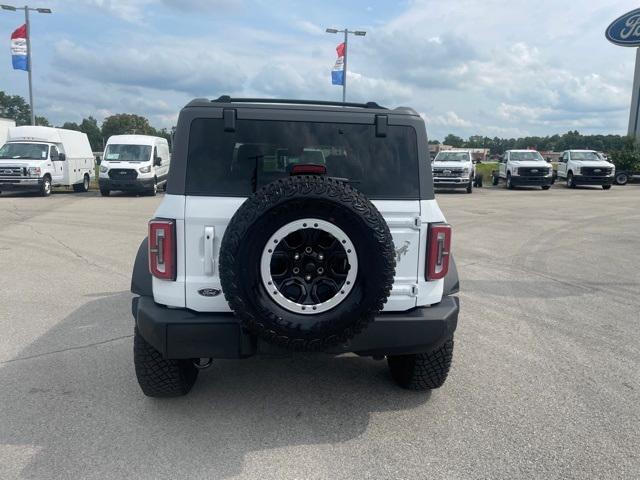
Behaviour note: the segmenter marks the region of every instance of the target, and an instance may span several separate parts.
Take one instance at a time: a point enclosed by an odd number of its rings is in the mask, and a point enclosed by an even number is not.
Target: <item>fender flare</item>
[[[152,278],[149,268],[148,257],[148,239],[146,236],[140,245],[135,259],[131,282],[131,292],[137,295],[144,296],[149,296],[153,297]]]
[[[443,293],[443,297],[454,294],[459,292],[459,279],[456,265],[453,254],[450,259],[450,263],[448,272],[444,279]]]

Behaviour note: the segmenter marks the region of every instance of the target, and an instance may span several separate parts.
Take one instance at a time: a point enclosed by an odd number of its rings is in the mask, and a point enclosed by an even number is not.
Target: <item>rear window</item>
[[[235,132],[225,132],[222,119],[197,119],[192,122],[190,131],[186,183],[186,194],[193,195],[248,196],[257,189],[277,179],[289,176],[293,166],[297,164],[320,164],[326,167],[327,175],[344,179],[372,199],[419,199],[419,183],[417,139],[415,129],[407,126],[388,126],[387,137],[375,137],[375,125],[279,121],[237,120]]]

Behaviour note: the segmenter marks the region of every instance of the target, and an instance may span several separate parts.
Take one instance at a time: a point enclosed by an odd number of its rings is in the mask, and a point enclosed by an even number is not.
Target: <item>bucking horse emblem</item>
[[[396,260],[397,263],[399,263],[402,257],[407,254],[409,249],[410,243],[409,241],[404,241],[404,245],[401,247],[395,250]]]

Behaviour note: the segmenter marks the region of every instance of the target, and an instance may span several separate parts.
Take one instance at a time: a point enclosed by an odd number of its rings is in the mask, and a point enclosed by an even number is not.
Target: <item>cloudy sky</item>
[[[607,43],[603,33],[608,23],[626,11],[638,7],[636,0],[417,0],[402,1],[370,0],[45,0],[32,6],[52,7],[54,15],[33,14],[32,25],[36,111],[56,124],[92,115],[100,120],[113,113],[130,112],[146,115],[157,128],[173,126],[180,108],[193,97],[216,97],[222,94],[339,100],[342,89],[329,83],[339,36],[323,33],[326,27],[366,29],[367,37],[351,37],[349,62],[348,99],[354,101],[374,100],[386,106],[410,105],[424,115],[430,137],[441,139],[448,133],[460,135],[514,136],[561,133],[573,128],[585,133],[626,133],[635,51]],[[20,14],[0,10],[0,35],[6,39],[4,61],[0,55],[0,91],[27,96],[27,73],[10,69],[9,34],[22,23]]]

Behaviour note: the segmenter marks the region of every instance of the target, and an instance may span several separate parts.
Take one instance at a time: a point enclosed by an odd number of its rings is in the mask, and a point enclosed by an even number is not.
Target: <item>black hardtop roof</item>
[[[236,108],[254,108],[304,110],[320,110],[345,113],[352,112],[363,112],[387,115],[403,115],[420,116],[417,112],[411,108],[407,107],[398,107],[394,109],[388,109],[374,102],[361,103],[324,101],[293,99],[248,98],[237,98],[224,95],[216,99],[212,100],[204,98],[197,98],[188,103],[185,108],[195,107]]]

